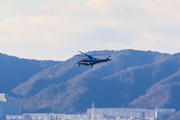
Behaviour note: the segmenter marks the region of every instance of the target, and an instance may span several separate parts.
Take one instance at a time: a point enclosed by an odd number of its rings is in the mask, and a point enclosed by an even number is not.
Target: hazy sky
[[[94,50],[113,50],[130,49],[147,50],[171,53],[175,53],[180,51],[180,0],[0,0],[0,52],[5,54],[12,55],[22,58],[45,60],[65,60],[78,53],[79,50],[86,52]]]

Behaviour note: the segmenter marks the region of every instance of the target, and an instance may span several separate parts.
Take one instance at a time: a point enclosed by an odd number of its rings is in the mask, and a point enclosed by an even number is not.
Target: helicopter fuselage
[[[86,58],[81,60],[76,63],[77,64],[79,64],[79,66],[82,65],[90,66],[89,65],[93,66],[95,64],[105,62],[110,61],[112,60],[108,58],[104,59],[95,59],[92,57],[88,57]]]

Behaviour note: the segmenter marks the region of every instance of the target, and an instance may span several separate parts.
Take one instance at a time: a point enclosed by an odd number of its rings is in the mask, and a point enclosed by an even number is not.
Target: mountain
[[[1,54],[0,52],[0,92],[7,93],[9,93],[11,89],[15,88],[16,87],[20,84],[21,84],[27,80],[32,76],[36,75],[37,73],[42,71],[42,70],[50,67],[51,66],[61,63],[57,61],[39,61],[35,60],[21,59],[13,56],[9,56],[5,54]]]
[[[180,54],[169,54],[149,51],[127,50],[114,51],[105,50],[101,51],[91,51],[86,54],[102,54],[111,55],[112,62],[96,64],[92,69],[90,66],[79,66],[75,63],[82,58],[75,56],[65,61],[42,61],[21,59],[14,57],[1,54],[0,57],[2,66],[0,73],[0,84],[4,84],[2,88],[0,86],[0,92],[5,92],[15,97],[19,97],[23,99],[23,112],[43,112],[66,113],[82,113],[86,112],[86,109],[91,107],[92,102],[95,102],[95,107],[100,108],[128,107],[141,108],[173,108],[179,111],[180,107],[179,102],[180,98],[179,94],[180,90]]]

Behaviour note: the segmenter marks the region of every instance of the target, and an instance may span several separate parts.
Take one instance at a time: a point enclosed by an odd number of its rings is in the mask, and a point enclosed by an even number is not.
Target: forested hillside
[[[102,54],[111,55],[112,62],[96,64],[92,69],[90,66],[78,66],[76,63],[81,57],[74,56],[66,61],[42,61],[22,59],[2,54],[0,54],[0,92],[4,92],[16,97],[19,97],[23,99],[23,112],[43,112],[66,113],[81,113],[86,112],[86,109],[91,107],[92,102],[96,103],[94,107],[103,108],[132,107],[137,108],[173,108],[179,111],[180,109],[180,98],[179,94],[180,90],[180,55],[179,53],[171,55],[171,54],[162,53],[147,51],[126,50],[114,51],[105,50],[101,51],[91,51],[86,54]]]

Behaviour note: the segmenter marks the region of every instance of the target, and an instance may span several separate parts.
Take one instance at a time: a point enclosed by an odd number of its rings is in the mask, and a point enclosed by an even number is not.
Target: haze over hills
[[[112,62],[96,64],[93,68],[86,66],[79,66],[75,63],[82,58],[74,56],[66,61],[42,61],[22,59],[2,54],[0,54],[0,86],[0,92],[4,92],[16,97],[19,97],[23,99],[23,112],[43,112],[66,113],[81,113],[86,112],[86,109],[91,107],[92,102],[95,102],[95,107],[100,108],[134,107],[137,108],[173,108],[179,111],[180,109],[180,104],[179,102],[180,98],[179,94],[180,90],[180,55],[179,53],[171,55],[171,54],[162,53],[147,51],[126,50],[114,51],[105,50],[103,51],[92,51],[87,54],[102,54],[111,55]]]

